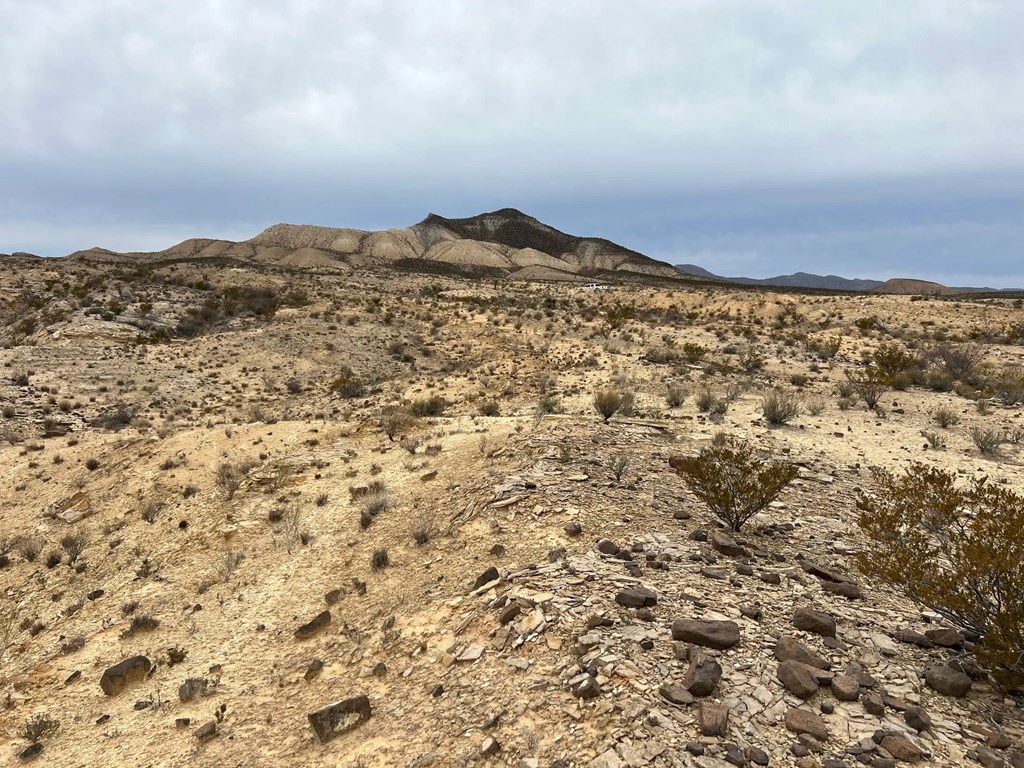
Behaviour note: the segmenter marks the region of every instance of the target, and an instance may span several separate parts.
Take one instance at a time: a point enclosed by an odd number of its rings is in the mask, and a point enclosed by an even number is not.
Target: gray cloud
[[[0,0],[0,44],[7,65],[0,71],[0,175],[0,250],[28,249],[57,254],[96,243],[118,248],[160,247],[160,237],[199,234],[241,237],[278,220],[372,227],[404,225],[432,210],[457,215],[513,204],[568,230],[577,223],[628,236],[627,244],[673,262],[702,258],[709,269],[764,274],[803,268],[851,273],[850,255],[860,252],[865,270],[900,266],[991,283],[1012,278],[1024,231],[1004,210],[1020,209],[1024,164],[1024,51],[1016,39],[1024,21],[1024,4],[991,0],[867,0],[810,5],[796,0],[739,0],[615,3],[602,0],[460,2],[223,0],[203,3],[112,0]],[[942,254],[918,263],[918,252]]]

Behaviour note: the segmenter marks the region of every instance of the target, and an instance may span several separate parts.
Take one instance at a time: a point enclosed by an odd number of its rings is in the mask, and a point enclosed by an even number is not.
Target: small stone
[[[851,702],[855,701],[859,698],[860,690],[860,685],[858,679],[850,675],[842,674],[833,677],[830,686],[833,694],[837,700],[845,702]]]
[[[738,746],[738,745],[730,743],[725,745],[726,752],[725,761],[730,764],[740,768],[744,768],[747,764],[745,756]]]
[[[755,621],[760,621],[763,615],[762,610],[759,606],[745,604],[739,606],[740,613],[745,617]]]
[[[1005,761],[999,754],[986,747],[979,747],[977,750],[977,761],[985,768],[1005,768]]]
[[[745,558],[750,556],[749,551],[739,545],[727,534],[723,531],[714,531],[710,537],[710,545],[717,551],[729,557]]]
[[[325,665],[321,659],[313,659],[307,666],[307,668],[304,674],[304,678],[306,681],[310,681],[319,675]]]
[[[792,659],[819,669],[826,670],[831,669],[831,664],[811,651],[800,641],[790,636],[781,635],[776,643],[774,653],[777,660],[784,661]]]
[[[657,605],[657,594],[649,589],[640,587],[621,590],[615,597],[615,602],[624,607],[651,607]]]
[[[908,629],[900,629],[893,633],[892,637],[898,642],[906,644],[915,645],[922,648],[932,648],[934,645],[930,639],[921,633]]]
[[[698,742],[687,742],[684,748],[688,753],[694,756],[703,756],[705,752],[705,748],[704,745]]]
[[[807,607],[800,607],[795,610],[793,617],[793,624],[798,629],[825,637],[836,637],[836,621],[830,614]]]
[[[757,747],[750,746],[746,748],[744,753],[747,760],[752,763],[759,766],[768,766],[770,761],[769,754],[762,749]]]
[[[819,704],[819,711],[823,714],[830,715],[834,713],[835,707],[833,703],[824,701]]]
[[[694,697],[704,697],[709,696],[716,690],[722,675],[722,669],[719,663],[713,659],[699,658],[691,663],[685,679],[686,688]]]
[[[205,723],[195,731],[195,738],[200,741],[205,741],[210,739],[217,735],[218,731],[216,720],[212,720]]]
[[[331,614],[329,610],[325,610],[319,614],[313,619],[307,623],[300,626],[295,632],[296,639],[309,639],[327,627],[331,620]]]
[[[903,712],[904,719],[908,726],[918,732],[925,730],[931,726],[931,719],[927,712],[921,707],[917,706],[912,706]]]
[[[327,743],[335,737],[352,730],[368,720],[372,712],[369,700],[366,695],[360,695],[331,704],[308,714],[307,718],[321,743]]]
[[[964,635],[955,629],[947,628],[928,629],[924,635],[932,642],[940,647],[957,649],[962,648],[965,641]]]
[[[28,762],[34,759],[40,754],[44,747],[42,743],[36,742],[27,747],[19,753],[18,757],[21,762]]]
[[[932,666],[926,671],[925,678],[927,685],[938,693],[958,698],[966,697],[971,688],[971,679],[964,673],[946,666]]]
[[[620,548],[617,544],[607,539],[601,539],[597,544],[598,551],[607,555],[614,555],[618,553]]]
[[[730,648],[738,643],[740,638],[739,626],[735,622],[729,621],[707,621],[692,619],[679,619],[672,623],[672,639],[688,642],[718,650],[724,650]]]
[[[885,706],[882,697],[876,693],[870,693],[863,698],[862,703],[866,712],[877,717],[883,717],[885,713]]]
[[[501,750],[501,747],[498,741],[494,737],[488,736],[483,741],[480,748],[481,755],[490,756],[495,754]]]
[[[583,700],[590,700],[595,698],[601,694],[601,688],[596,678],[591,675],[583,675],[570,686],[573,695]]]
[[[828,729],[821,717],[815,713],[808,710],[795,707],[790,707],[785,716],[785,725],[788,731],[798,734],[807,734],[822,742],[828,741],[829,736]]]
[[[582,534],[583,529],[579,522],[573,522],[568,524],[564,527],[564,531],[567,536],[572,537],[576,537]]]
[[[781,577],[779,573],[771,571],[760,572],[758,577],[763,582],[772,585],[781,585]]]
[[[667,683],[659,687],[659,694],[669,702],[681,706],[686,706],[694,703],[695,698],[684,686],[673,683]]]
[[[723,736],[728,728],[729,710],[725,706],[705,701],[700,704],[698,715],[701,734],[705,736]]]
[[[788,660],[780,663],[777,672],[777,676],[788,692],[802,699],[809,699],[818,689],[818,684],[816,679],[810,672],[808,667],[800,662],[793,660]]]
[[[516,602],[511,602],[501,611],[498,617],[499,623],[504,626],[508,624],[519,616],[522,611],[521,606]]]
[[[497,568],[492,566],[485,571],[478,577],[474,583],[473,590],[474,591],[486,585],[499,579],[499,573]]]
[[[847,582],[836,582],[822,581],[821,585],[823,592],[844,597],[850,600],[859,599],[863,596],[857,584]]]

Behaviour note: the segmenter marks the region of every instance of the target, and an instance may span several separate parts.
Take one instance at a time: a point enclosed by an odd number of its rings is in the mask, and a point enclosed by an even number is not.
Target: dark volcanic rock
[[[966,674],[946,666],[932,666],[926,672],[925,679],[928,686],[939,693],[959,698],[966,697],[971,688],[971,679]]]
[[[691,619],[679,619],[672,623],[672,636],[674,640],[684,641],[705,647],[721,650],[730,648],[738,643],[740,638],[739,626],[735,622],[729,621],[707,621]]]
[[[620,605],[626,607],[651,607],[657,605],[657,594],[651,590],[641,587],[622,590],[615,597],[615,602]]]
[[[827,661],[811,651],[800,641],[790,636],[781,635],[776,643],[774,654],[777,660],[784,661],[792,659],[819,669],[826,670],[831,669],[831,664]]]
[[[496,567],[489,568],[478,577],[474,583],[473,589],[474,591],[487,584],[497,580],[499,577],[499,573]]]
[[[371,705],[366,694],[336,702],[308,714],[307,717],[321,743],[326,743],[336,737],[357,727],[369,719],[371,715]]]
[[[809,710],[792,707],[785,714],[785,725],[788,730],[797,734],[808,734],[818,741],[823,742],[828,741],[829,733],[824,721],[820,716]]]
[[[834,638],[836,634],[836,621],[830,614],[807,607],[800,607],[795,610],[793,617],[793,624],[798,629],[822,636]]]
[[[300,626],[295,633],[296,639],[308,639],[327,627],[331,620],[331,614],[329,610],[325,610],[319,614],[309,622]]]
[[[144,679],[149,673],[153,666],[147,657],[139,655],[127,659],[107,669],[103,674],[100,680],[100,686],[104,693],[109,696],[118,694],[131,684]]]
[[[816,679],[811,673],[808,666],[794,660],[780,662],[776,675],[788,692],[802,699],[809,699],[818,689],[818,683]]]

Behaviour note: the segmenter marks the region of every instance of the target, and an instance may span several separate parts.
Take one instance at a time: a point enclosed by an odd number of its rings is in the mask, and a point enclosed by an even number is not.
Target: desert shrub
[[[415,421],[413,416],[406,410],[400,406],[395,405],[391,405],[381,408],[378,417],[378,424],[392,443],[400,433],[409,429]]]
[[[610,468],[614,477],[617,482],[620,482],[627,473],[631,465],[631,461],[628,456],[620,455],[612,458],[610,464]]]
[[[656,347],[648,350],[645,355],[645,359],[649,362],[657,364],[667,364],[677,362],[681,356],[679,351],[668,347]]]
[[[365,391],[365,384],[362,379],[354,374],[351,370],[345,369],[334,379],[329,383],[329,391],[343,398],[349,399],[362,396]]]
[[[812,416],[818,416],[822,414],[826,408],[826,404],[824,400],[817,397],[805,399],[803,406],[807,413]]]
[[[688,342],[682,345],[682,353],[688,363],[693,364],[699,363],[705,359],[709,351],[705,346],[696,343]]]
[[[130,637],[138,633],[155,630],[160,624],[159,620],[147,614],[143,614],[134,616],[128,628],[121,633],[122,638]]]
[[[171,667],[184,662],[187,656],[187,651],[178,646],[174,646],[167,649],[168,659],[168,666]]]
[[[836,335],[818,339],[809,339],[805,344],[808,351],[817,356],[823,360],[828,360],[834,358],[840,349],[842,342],[841,336]]]
[[[683,479],[694,494],[705,503],[713,514],[734,531],[739,531],[744,523],[774,500],[783,488],[797,476],[797,466],[781,461],[763,461],[748,442],[724,438],[702,450],[696,457],[674,457],[669,463]]]
[[[481,416],[490,417],[497,417],[500,413],[500,406],[498,402],[492,400],[481,402],[477,410]]]
[[[248,461],[235,463],[231,462],[222,462],[219,466],[215,478],[215,483],[224,493],[227,499],[232,499],[241,486],[247,473],[252,469],[252,464]]]
[[[932,415],[932,419],[938,427],[945,429],[954,426],[959,423],[960,419],[959,415],[951,409],[946,407],[939,407]]]
[[[59,729],[59,722],[53,718],[46,714],[37,714],[28,719],[22,727],[20,733],[21,737],[33,743],[39,742],[42,739],[52,735]]]
[[[761,355],[752,347],[745,350],[740,357],[740,365],[744,371],[751,374],[762,369],[766,363],[765,358]]]
[[[437,395],[416,399],[411,404],[409,409],[412,415],[416,417],[424,417],[439,416],[443,414],[447,408],[448,404],[444,397]]]
[[[614,388],[608,388],[595,393],[592,400],[593,407],[603,419],[606,424],[614,414],[619,411],[623,403],[623,392]]]
[[[85,468],[89,471],[94,471],[99,468],[100,464],[99,460],[94,457],[91,457],[85,461]]]
[[[698,410],[703,413],[712,411],[716,405],[720,400],[710,387],[704,387],[697,393],[695,402]]]
[[[18,540],[14,548],[22,558],[28,562],[34,562],[41,552],[44,544],[41,540],[34,537],[23,537]]]
[[[977,372],[985,356],[985,351],[982,346],[974,344],[964,344],[960,345],[940,344],[930,350],[930,356],[939,361],[947,373],[957,380],[968,380]]]
[[[198,697],[203,697],[207,695],[209,686],[209,681],[205,678],[194,678],[188,678],[179,686],[178,693],[180,702],[188,702]]]
[[[1011,367],[1003,370],[989,381],[989,387],[996,397],[1006,406],[1013,406],[1024,402],[1024,369]]]
[[[379,548],[373,552],[371,559],[371,569],[375,572],[386,568],[390,563],[389,552],[387,548]]]
[[[969,429],[969,433],[975,445],[983,455],[994,455],[998,453],[1000,447],[1004,441],[1005,436],[1002,431],[974,425]]]
[[[63,536],[59,542],[67,555],[69,564],[73,565],[78,559],[88,542],[88,537],[84,532],[80,531]]]
[[[412,529],[412,536],[417,546],[423,546],[428,543],[433,533],[433,529],[432,524],[429,518],[423,517],[416,522]]]
[[[946,447],[946,438],[940,434],[930,430],[923,430],[921,434],[926,440],[929,446],[934,449],[941,449]]]
[[[762,399],[762,414],[768,423],[774,425],[782,425],[787,423],[798,416],[800,411],[799,403],[794,395],[776,390],[772,390]]]
[[[925,378],[925,385],[931,390],[937,392],[947,392],[952,391],[954,384],[954,380],[952,376],[945,371],[930,371]]]
[[[113,431],[118,431],[128,426],[137,415],[137,408],[128,405],[124,403],[118,403],[105,410],[92,420],[91,424],[96,427]]]
[[[666,388],[665,398],[666,404],[670,407],[678,407],[682,405],[686,398],[687,394],[686,389],[682,386],[678,384],[669,384]]]
[[[400,446],[411,455],[415,455],[422,442],[420,438],[408,437],[404,437],[399,442]]]
[[[883,377],[892,377],[916,367],[918,363],[917,359],[900,345],[893,343],[880,345],[872,355],[873,364]]]
[[[70,639],[61,644],[61,652],[66,655],[76,652],[84,647],[86,643],[86,638],[82,636],[78,636]]]
[[[978,659],[989,666],[1003,683],[1017,687],[1024,679],[1024,545],[1019,532],[1024,524],[1024,498],[982,479],[958,489],[954,474],[916,463],[899,476],[882,469],[875,472],[875,494],[859,496],[859,525],[875,545],[856,557],[862,572],[901,588],[914,600],[983,640],[976,648]]]
[[[538,399],[537,408],[537,412],[542,415],[556,413],[560,411],[561,406],[559,398],[553,394],[545,394]]]
[[[857,371],[847,371],[847,380],[852,386],[854,392],[865,404],[869,408],[874,409],[881,397],[888,388],[887,377],[879,370],[871,367]]]

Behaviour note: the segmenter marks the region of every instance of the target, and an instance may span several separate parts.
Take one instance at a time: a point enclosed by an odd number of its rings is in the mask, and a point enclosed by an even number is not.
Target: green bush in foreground
[[[958,489],[954,474],[916,463],[898,476],[884,470],[875,471],[876,491],[872,496],[862,493],[857,502],[861,512],[858,524],[875,545],[857,557],[861,571],[902,589],[913,599],[983,640],[975,648],[979,661],[987,665],[999,681],[1012,688],[1024,684],[1024,539],[1019,535],[1024,525],[1024,498],[987,482],[985,478]]]
[[[778,461],[763,462],[747,442],[726,439],[704,448],[697,457],[672,457],[669,463],[684,480],[692,492],[705,503],[713,514],[734,531],[739,531],[744,523],[774,500],[778,495],[797,475],[797,468],[790,463]]]

